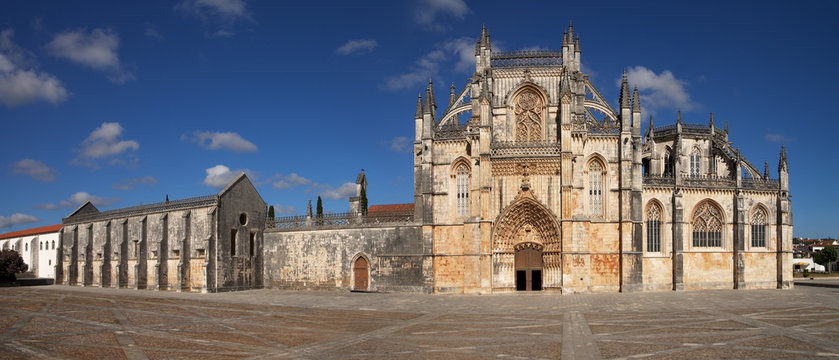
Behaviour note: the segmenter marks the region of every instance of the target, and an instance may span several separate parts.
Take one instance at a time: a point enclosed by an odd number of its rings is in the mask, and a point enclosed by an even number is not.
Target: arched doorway
[[[518,291],[542,291],[542,245],[535,243],[529,242],[517,244],[515,248],[516,289]]]
[[[368,262],[363,256],[359,256],[353,264],[354,290],[359,291],[368,291]]]
[[[492,238],[493,248],[493,289],[500,291],[533,290],[561,290],[562,283],[561,240],[559,224],[551,211],[539,202],[529,190],[523,190],[518,196],[516,200],[501,213],[494,225]]]

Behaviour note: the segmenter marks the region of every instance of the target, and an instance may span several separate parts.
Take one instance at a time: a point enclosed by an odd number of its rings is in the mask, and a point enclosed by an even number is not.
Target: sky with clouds
[[[839,191],[834,184],[839,172],[833,152],[839,122],[831,106],[839,95],[839,74],[834,67],[839,39],[839,3],[820,1],[732,4],[728,2],[576,3],[550,1],[517,3],[491,1],[423,0],[388,2],[287,2],[235,0],[182,0],[171,2],[0,2],[0,170],[0,233],[56,223],[86,200],[106,209],[215,193],[241,172],[247,173],[278,214],[301,214],[320,194],[327,210],[346,211],[357,173],[364,168],[368,176],[370,205],[412,202],[412,144],[416,98],[432,76],[439,102],[445,103],[450,85],[461,91],[474,70],[474,45],[483,23],[490,30],[493,50],[558,49],[569,19],[581,37],[583,70],[609,102],[617,103],[620,75],[626,69],[631,85],[639,87],[645,119],[652,115],[657,126],[673,123],[680,108],[685,122],[706,123],[712,110],[718,124],[728,120],[731,140],[754,165],[768,161],[771,174],[776,177],[779,148],[785,143],[789,156],[796,236],[839,236]]]

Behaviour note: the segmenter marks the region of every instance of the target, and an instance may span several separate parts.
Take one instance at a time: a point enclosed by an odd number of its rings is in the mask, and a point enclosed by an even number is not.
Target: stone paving
[[[216,294],[201,294],[54,286],[17,288],[0,288],[0,358],[202,359],[281,358],[298,359],[552,359],[651,358],[655,359],[828,358],[839,359],[839,280],[816,280],[798,284],[794,290],[700,291],[622,294],[557,295],[540,293],[488,295],[437,295],[261,290]]]

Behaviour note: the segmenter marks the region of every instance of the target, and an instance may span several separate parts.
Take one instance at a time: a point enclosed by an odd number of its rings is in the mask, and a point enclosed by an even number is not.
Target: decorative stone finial
[[[623,108],[630,109],[630,100],[631,102],[628,85],[628,80],[625,68],[622,77],[621,90],[620,101],[620,105],[623,110]]]
[[[636,85],[633,92],[632,111],[634,113],[639,113],[641,112],[640,105],[640,99],[638,89]]]
[[[422,97],[421,93],[419,94],[418,95],[417,103],[416,107],[415,118],[422,118],[423,108]]]

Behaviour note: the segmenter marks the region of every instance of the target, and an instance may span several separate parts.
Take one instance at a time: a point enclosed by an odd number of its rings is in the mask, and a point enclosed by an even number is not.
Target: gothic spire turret
[[[763,177],[766,180],[770,179],[769,178],[768,161],[767,159],[765,162],[765,165]]]
[[[570,88],[570,78],[567,72],[563,72],[563,74],[560,80],[560,88],[559,97],[561,98],[565,95],[567,94],[571,96],[573,96],[573,95]]]
[[[425,104],[423,109],[424,113],[429,113],[433,115],[431,116],[436,116],[436,101],[434,96],[432,79],[429,77],[429,82],[427,86],[426,93]]]
[[[783,168],[784,170],[788,167],[787,160],[787,155],[785,150],[785,146],[782,144],[779,161],[779,173]]]
[[[422,94],[420,92],[418,95],[417,103],[416,107],[415,118],[422,118],[423,110]]]
[[[677,111],[677,124],[681,124],[682,122],[681,113],[679,108]]]
[[[724,129],[725,133],[728,134],[729,130],[728,121],[727,119],[725,120]]]
[[[455,102],[457,97],[455,93],[455,87],[453,83],[452,83],[450,87],[450,93],[448,106],[449,110],[453,105]]]
[[[485,47],[487,49],[491,49],[490,35],[484,24],[482,27],[481,34],[476,45],[476,55],[479,55],[481,47]]]
[[[624,108],[629,109],[630,107],[630,100],[631,102],[628,84],[628,80],[625,68],[622,76],[621,89],[620,102],[620,106],[623,110]]]
[[[581,52],[580,41],[580,39],[579,34],[578,34],[574,43],[575,47],[575,52]]]
[[[571,20],[569,20],[568,35],[568,43],[572,43],[574,41],[573,24]]]
[[[641,112],[640,105],[640,99],[637,87],[637,85],[634,89],[633,93],[632,102],[632,112],[635,113],[639,113]]]
[[[653,117],[654,116],[650,115],[650,120],[649,124],[648,137],[652,139],[654,136],[654,130]]]

